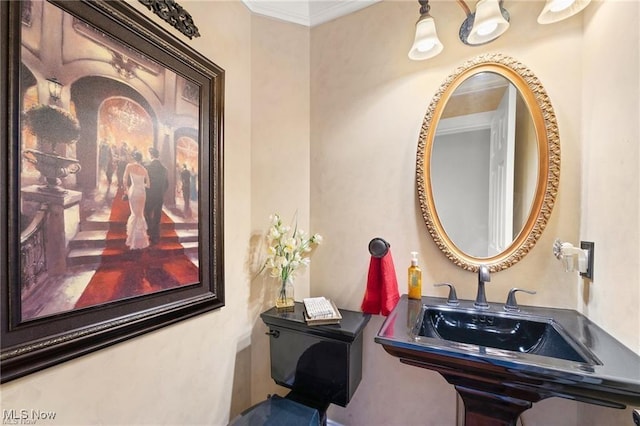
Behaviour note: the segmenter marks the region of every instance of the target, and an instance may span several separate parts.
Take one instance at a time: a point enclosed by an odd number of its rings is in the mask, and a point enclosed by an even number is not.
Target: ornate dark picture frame
[[[223,138],[224,70],[172,36],[123,1],[29,0],[0,2],[0,224],[0,370],[2,383],[224,306],[223,229]],[[158,239],[140,248],[129,242],[128,218],[134,217],[134,201],[126,199],[136,185],[133,178],[116,183],[116,159],[127,158],[133,164],[141,154],[149,176],[146,185],[154,188],[149,163],[159,159],[165,166],[166,175]],[[125,156],[118,150],[125,138],[132,149]],[[107,271],[95,286],[95,278],[103,269]],[[56,294],[66,294],[62,304]],[[145,212],[145,223],[152,226]]]
[[[192,17],[183,7],[173,0],[139,0],[139,2],[145,5],[150,10],[180,31],[181,32],[190,39],[200,36],[198,29],[193,20]]]

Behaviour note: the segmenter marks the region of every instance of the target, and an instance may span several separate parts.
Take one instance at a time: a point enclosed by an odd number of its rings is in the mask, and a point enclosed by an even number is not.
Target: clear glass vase
[[[277,309],[290,310],[294,310],[294,287],[292,278],[287,278],[287,279],[280,281],[276,287],[275,296],[275,305]]]

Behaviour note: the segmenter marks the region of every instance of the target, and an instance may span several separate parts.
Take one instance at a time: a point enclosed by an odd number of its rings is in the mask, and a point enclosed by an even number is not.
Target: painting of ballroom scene
[[[20,84],[21,108],[20,167],[20,273],[21,315],[23,321],[105,304],[199,283],[198,213],[199,187],[199,90],[189,81],[161,64],[46,1],[22,1]]]

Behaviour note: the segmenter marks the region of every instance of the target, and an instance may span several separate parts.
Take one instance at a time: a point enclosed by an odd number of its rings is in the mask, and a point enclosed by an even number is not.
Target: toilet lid
[[[274,394],[273,396],[259,403],[243,412],[242,414],[230,422],[229,426],[247,426],[251,425],[274,426],[318,426],[320,422],[320,416],[317,410]]]

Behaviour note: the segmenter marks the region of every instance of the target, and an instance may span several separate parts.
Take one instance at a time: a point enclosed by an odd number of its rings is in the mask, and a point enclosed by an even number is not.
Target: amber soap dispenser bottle
[[[411,264],[408,270],[408,299],[416,299],[420,300],[422,295],[422,273],[420,268],[418,265],[418,252],[411,252]]]

